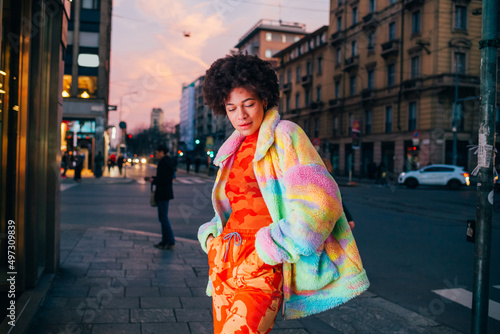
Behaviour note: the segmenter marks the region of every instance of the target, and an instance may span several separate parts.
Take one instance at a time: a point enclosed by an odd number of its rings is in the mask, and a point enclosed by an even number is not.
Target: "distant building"
[[[261,19],[246,33],[241,37],[235,47],[242,53],[246,52],[251,55],[256,55],[262,59],[270,61],[273,65],[277,64],[276,59],[273,55],[306,35],[305,24],[288,22],[284,22],[280,20],[275,20]]]
[[[63,124],[61,129],[63,136],[61,151],[78,149],[86,155],[84,166],[93,170],[93,157],[100,151],[106,155],[109,144],[109,138],[106,131],[108,119],[109,80],[110,66],[110,49],[112,0],[89,1],[85,0],[73,0],[71,8],[71,18],[68,25],[68,44],[65,54],[65,60],[63,84]]]
[[[158,129],[163,130],[163,110],[160,108],[153,108],[151,112],[151,117],[150,128],[154,128]]]
[[[192,151],[194,148],[194,135],[195,131],[194,128],[195,106],[195,89],[194,82],[188,85],[183,85],[180,106],[181,112],[180,110],[179,145],[180,150]]]

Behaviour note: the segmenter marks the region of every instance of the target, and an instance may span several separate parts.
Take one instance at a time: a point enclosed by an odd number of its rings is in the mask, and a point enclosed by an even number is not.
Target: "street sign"
[[[120,122],[119,125],[120,129],[126,129],[127,127],[126,123],[124,122]]]
[[[115,111],[117,110],[117,106],[115,105],[108,105],[108,111]]]
[[[415,138],[416,139],[420,137],[420,134],[418,130],[415,130],[413,133],[413,138]]]
[[[314,138],[312,142],[313,146],[320,146],[320,138]]]

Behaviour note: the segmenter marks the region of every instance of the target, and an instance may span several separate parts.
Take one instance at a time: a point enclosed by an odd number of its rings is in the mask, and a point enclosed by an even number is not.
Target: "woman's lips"
[[[238,126],[243,129],[250,127],[252,123],[248,123],[244,124]]]

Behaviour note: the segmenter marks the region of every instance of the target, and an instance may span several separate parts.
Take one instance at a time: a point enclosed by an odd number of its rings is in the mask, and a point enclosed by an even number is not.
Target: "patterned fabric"
[[[321,312],[339,305],[357,296],[367,289],[369,284],[356,244],[342,208],[340,192],[336,183],[326,169],[320,157],[301,128],[289,121],[281,121],[277,110],[273,109],[266,112],[259,132],[253,164],[253,169],[263,197],[273,221],[271,225],[261,228],[256,235],[255,245],[258,256],[268,265],[282,264],[284,280],[283,290],[284,298],[285,318],[298,318]],[[212,197],[216,217],[199,228],[198,237],[202,248],[206,251],[206,240],[211,233],[215,236],[220,235],[231,214],[231,206],[225,192],[225,188],[236,152],[245,138],[236,130],[219,150],[214,163],[220,167],[214,187]],[[211,295],[210,282],[206,294]]]
[[[272,223],[272,219],[263,198],[254,173],[252,163],[254,156],[258,135],[258,131],[253,134],[245,138],[235,155],[234,163],[231,168],[225,188],[226,195],[230,202],[232,211],[225,228],[255,229],[257,230]]]
[[[210,242],[208,254],[209,262],[209,275],[213,285],[213,311],[214,333],[233,334],[242,333],[269,333],[274,325],[275,319],[281,303],[283,278],[281,266],[272,266],[264,263],[258,256],[255,250],[255,230],[230,229],[226,227],[221,235]],[[231,238],[225,238],[225,236],[237,234],[241,236],[241,244],[233,243]],[[227,255],[227,261],[223,260]]]

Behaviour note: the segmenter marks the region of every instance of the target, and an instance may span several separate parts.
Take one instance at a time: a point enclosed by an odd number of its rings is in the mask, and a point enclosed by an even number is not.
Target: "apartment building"
[[[480,51],[477,46],[481,36],[481,1],[441,0],[331,0],[330,25],[327,28],[328,44],[317,47],[313,40],[323,40],[324,26],[274,56],[280,59],[279,71],[282,97],[281,109],[285,118],[295,121],[304,128],[322,156],[330,159],[337,173],[346,174],[350,171],[363,176],[367,175],[370,164],[384,164],[388,171],[396,173],[433,163],[453,163],[454,134],[457,151],[456,163],[470,170],[474,169],[476,159],[467,146],[476,144],[478,131]]]
[[[106,157],[109,144],[109,137],[106,131],[108,119],[111,23],[112,0],[73,0],[71,8],[71,18],[68,24],[68,45],[65,55],[65,60],[62,97],[64,97],[62,130],[63,138],[61,145],[61,150],[73,151],[78,148],[86,157],[84,163],[86,168],[93,169],[93,158],[100,150]]]
[[[242,53],[247,53],[251,55],[256,55],[260,58],[268,61],[277,66],[277,59],[273,55],[288,46],[294,43],[306,35],[305,24],[294,22],[285,22],[281,20],[277,20],[261,19],[241,37],[235,47]]]

